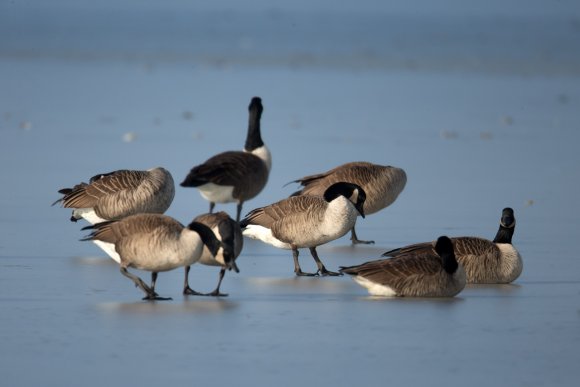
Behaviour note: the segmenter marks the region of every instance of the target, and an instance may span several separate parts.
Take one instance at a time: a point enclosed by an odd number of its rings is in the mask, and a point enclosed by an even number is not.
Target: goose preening
[[[365,216],[363,208],[366,196],[365,192],[360,186],[351,183],[339,182],[328,187],[322,196],[294,196],[264,207],[258,208],[250,212],[240,224],[244,236],[260,240],[279,248],[292,250],[293,254],[296,275],[341,275],[327,270],[320,260],[316,251],[316,247],[341,237],[351,230],[355,223],[358,215]],[[315,273],[305,273],[301,270],[298,259],[298,248],[309,248],[319,270]]]
[[[228,296],[220,291],[220,287],[226,270],[234,270],[237,274],[239,271],[235,260],[241,253],[243,246],[243,237],[239,224],[229,217],[227,213],[222,212],[203,214],[198,216],[192,221],[204,224],[212,230],[217,238],[223,245],[223,249],[220,249],[215,255],[210,251],[208,247],[204,246],[202,255],[198,262],[205,265],[221,267],[217,286],[214,291],[207,293],[200,293],[190,288],[188,278],[190,267],[189,265],[185,267],[185,277],[183,293],[187,295]],[[229,250],[226,254],[225,250]]]
[[[447,236],[440,236],[436,243],[434,250],[428,254],[416,254],[409,252],[396,258],[375,260],[355,266],[341,268],[341,272],[351,275],[356,282],[367,289],[371,295],[384,296],[438,297],[453,297],[465,288],[466,278],[464,269],[457,261],[454,254],[453,244]]]
[[[239,222],[243,203],[257,196],[266,185],[271,167],[271,153],[261,138],[260,121],[263,109],[260,97],[254,97],[249,106],[249,124],[245,146],[243,151],[229,151],[218,154],[210,158],[202,164],[193,167],[182,183],[182,187],[194,187],[198,189],[202,197],[210,202],[209,212],[212,213],[216,203],[222,203],[237,202],[237,212],[236,221]]]
[[[158,167],[146,171],[136,170],[119,170],[112,172],[93,176],[88,183],[81,182],[72,188],[65,188],[58,191],[64,196],[52,204],[62,203],[63,207],[73,209],[71,221],[76,221],[83,218],[92,224],[113,220],[117,220],[138,213],[164,213],[169,207],[173,200],[175,192],[174,181],[168,170]]]
[[[323,173],[303,177],[292,182],[299,183],[304,187],[292,195],[316,195],[321,196],[328,187],[334,183],[343,181],[353,183],[362,187],[367,195],[364,207],[365,214],[369,215],[377,212],[392,204],[405,187],[407,179],[406,173],[403,169],[391,166],[385,166],[374,164],[367,162],[351,162],[342,165]],[[358,239],[354,225],[351,231],[351,240],[353,244],[364,243],[374,243],[374,241],[364,241]]]
[[[117,221],[105,222],[83,228],[92,230],[91,234],[81,240],[98,241],[109,246],[114,253],[114,259],[119,263],[121,273],[132,281],[146,293],[145,300],[164,300],[155,291],[155,287],[158,273],[175,269],[179,267],[191,265],[200,259],[205,245],[215,255],[222,249],[222,244],[207,226],[198,222],[192,222],[186,227],[171,217],[160,214],[135,214]],[[151,285],[149,286],[139,277],[129,272],[127,268],[134,268],[151,272]],[[228,250],[224,248],[224,254],[228,254]]]
[[[464,267],[468,283],[484,283],[488,284],[495,283],[510,283],[519,277],[523,269],[522,257],[512,244],[512,240],[516,223],[513,208],[503,208],[499,228],[493,241],[477,237],[457,237],[451,238],[457,259]],[[386,252],[383,256],[397,257],[401,255],[413,254],[417,255],[424,254],[432,254],[433,248],[433,242],[426,242],[411,245]]]

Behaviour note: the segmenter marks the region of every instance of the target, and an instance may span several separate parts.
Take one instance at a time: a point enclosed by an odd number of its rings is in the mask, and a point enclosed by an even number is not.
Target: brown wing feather
[[[183,229],[183,225],[178,222],[171,217],[159,214],[136,214],[118,221],[100,223],[92,227],[95,230],[85,239],[90,240],[99,240],[105,242],[116,244],[121,240],[127,238],[140,234],[146,234],[154,232],[161,233],[170,237],[176,237]]]
[[[311,196],[299,196],[288,198],[264,207],[258,208],[250,212],[246,217],[243,222],[244,225],[253,224],[262,226],[267,228],[271,228],[275,222],[291,216],[299,216],[299,214],[308,214],[312,208],[320,204],[321,202],[326,203],[322,198]]]
[[[183,182],[181,186],[190,186],[194,187],[208,183],[212,183],[222,186],[234,186],[233,197],[245,200],[253,198],[262,190],[266,183],[268,178],[268,169],[264,162],[258,157],[248,152],[236,151],[229,151],[218,154],[212,157],[205,162],[193,168]]]
[[[126,190],[132,189],[146,179],[147,175],[146,171],[119,170],[111,173],[93,176],[90,184],[81,183],[75,186],[70,192],[66,193],[62,200],[64,208],[88,208],[95,207],[100,199],[106,196]]]
[[[385,259],[372,261],[356,266],[349,267],[341,269],[341,271],[348,274],[362,276],[376,283],[387,284],[393,284],[404,279],[407,280],[413,276],[427,276],[439,273],[442,269],[442,262],[440,257],[435,254],[420,256],[403,256],[399,258]]]

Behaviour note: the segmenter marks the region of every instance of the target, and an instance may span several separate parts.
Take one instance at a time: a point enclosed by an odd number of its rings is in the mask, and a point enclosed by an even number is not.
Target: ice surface
[[[209,383],[213,385],[293,385],[572,386],[580,377],[580,264],[575,243],[580,235],[580,145],[579,10],[572,2],[533,1],[521,11],[516,2],[487,2],[476,7],[453,1],[412,5],[368,1],[353,13],[352,7],[329,8],[335,2],[322,2],[309,11],[309,2],[272,6],[256,0],[246,9],[236,2],[200,7],[176,0],[165,6],[149,1],[98,2],[5,2],[0,5],[0,238],[0,370],[3,386],[128,385],[148,386]],[[376,245],[351,247],[347,237],[319,248],[320,257],[329,270],[374,259],[387,249],[444,235],[495,236],[502,207],[512,206],[518,219],[514,242],[524,258],[524,274],[512,285],[467,287],[456,299],[374,299],[348,278],[294,278],[291,254],[248,239],[238,263],[241,273],[227,273],[221,290],[231,295],[223,299],[182,297],[183,270],[159,274],[158,292],[173,301],[150,303],[93,244],[80,242],[80,225],[68,221],[70,211],[51,206],[59,189],[114,169],[165,166],[179,182],[194,165],[220,151],[242,148],[247,124],[247,105],[254,94],[263,97],[262,135],[273,154],[272,176],[264,192],[244,206],[244,212],[286,197],[297,188],[288,181],[356,159],[403,167],[409,176],[406,188],[392,206],[357,223],[359,238],[376,240]],[[196,191],[179,187],[168,214],[185,223],[209,208]],[[191,286],[199,291],[211,291],[217,282],[217,268],[192,267]],[[300,257],[305,271],[315,268],[307,250]],[[219,207],[235,214],[234,204]]]

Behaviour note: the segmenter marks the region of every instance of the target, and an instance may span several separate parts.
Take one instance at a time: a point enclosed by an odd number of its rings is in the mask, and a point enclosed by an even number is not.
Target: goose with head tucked
[[[303,177],[292,182],[301,184],[303,188],[292,195],[316,195],[321,196],[328,187],[334,183],[343,181],[353,183],[362,187],[366,193],[367,197],[364,206],[364,211],[366,215],[375,213],[389,206],[395,201],[406,185],[407,177],[403,169],[391,166],[386,166],[365,162],[358,161],[344,164],[323,173]],[[366,243],[364,244],[374,243],[374,241],[366,241],[358,239],[354,225],[351,231],[351,240],[353,244]]]
[[[185,187],[194,187],[198,189],[202,197],[210,202],[209,212],[212,213],[216,203],[222,203],[237,202],[237,212],[236,221],[239,222],[243,203],[257,196],[265,186],[268,179],[272,161],[270,151],[264,143],[261,136],[260,122],[263,109],[260,97],[254,97],[249,106],[249,124],[245,146],[243,151],[229,151],[218,154],[210,158],[203,163],[192,168],[180,186]]]
[[[244,236],[260,240],[279,248],[292,250],[296,275],[340,275],[339,273],[328,271],[320,260],[316,251],[316,247],[341,237],[351,230],[355,223],[358,215],[365,216],[363,208],[367,193],[359,186],[351,183],[340,182],[332,185],[326,190],[323,196],[294,196],[264,207],[258,208],[250,212],[240,224]],[[306,273],[302,271],[298,259],[298,248],[309,248],[311,254],[317,265],[318,269],[317,273]]]
[[[117,221],[105,222],[83,228],[93,230],[90,234],[81,240],[99,241],[104,244],[109,245],[114,254],[114,259],[119,263],[121,273],[132,280],[146,295],[144,300],[164,300],[155,291],[155,287],[158,273],[175,269],[179,267],[192,265],[201,258],[205,245],[212,254],[218,254],[219,250],[223,248],[221,243],[207,226],[198,222],[192,222],[186,227],[176,220],[168,216],[159,214],[135,214]],[[149,286],[139,277],[129,272],[128,267],[151,272],[151,285]],[[224,254],[228,254],[228,250],[224,248]]]
[[[157,167],[147,170],[119,170],[93,176],[88,183],[82,182],[71,188],[65,188],[58,191],[64,196],[52,204],[62,203],[62,207],[74,209],[70,220],[75,222],[82,218],[92,224],[114,220],[118,220],[127,216],[139,213],[164,213],[169,207],[173,200],[175,192],[174,181],[169,171],[161,167]]]
[[[504,284],[512,282],[519,277],[523,269],[523,262],[520,254],[512,244],[512,239],[515,229],[516,222],[513,208],[503,208],[499,228],[493,241],[478,237],[468,236],[451,238],[457,259],[464,267],[467,277],[467,283],[487,284],[500,283]],[[434,242],[424,242],[403,247],[386,252],[383,256],[397,257],[411,253],[416,255],[427,254],[432,254],[434,247]]]
[[[453,297],[465,288],[466,281],[465,272],[462,266],[456,260],[451,240],[445,236],[440,236],[436,243],[434,250],[428,254],[416,254],[410,252],[391,259],[383,259],[367,262],[360,265],[341,268],[341,272],[352,276],[355,281],[368,290],[371,295],[380,296],[433,297]]]
[[[188,279],[190,269],[189,265],[185,267],[184,294],[189,295],[220,296],[221,297],[228,295],[220,292],[220,287],[225,274],[226,270],[234,270],[237,274],[239,271],[235,261],[242,251],[243,245],[243,237],[239,224],[229,217],[227,213],[222,212],[202,214],[196,217],[193,221],[204,224],[209,227],[223,244],[223,248],[214,255],[207,246],[204,246],[202,255],[198,261],[198,263],[211,266],[221,266],[217,287],[211,293],[200,293],[190,288]]]

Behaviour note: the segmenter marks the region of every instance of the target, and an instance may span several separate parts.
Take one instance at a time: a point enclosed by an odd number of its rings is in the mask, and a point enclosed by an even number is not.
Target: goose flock
[[[346,163],[325,172],[305,176],[292,181],[301,185],[301,190],[272,204],[251,210],[241,219],[242,205],[257,196],[267,184],[272,162],[271,152],[262,140],[260,123],[263,110],[261,98],[255,97],[250,101],[247,137],[243,150],[222,152],[193,167],[180,185],[197,189],[202,197],[209,202],[209,212],[195,217],[187,226],[164,214],[171,204],[175,194],[175,184],[170,172],[161,167],[144,170],[120,170],[93,176],[88,181],[57,191],[63,196],[52,204],[72,209],[71,221],[84,220],[90,224],[81,229],[91,232],[81,241],[92,241],[119,264],[120,271],[145,293],[144,300],[167,300],[154,292],[158,273],[184,267],[184,295],[227,296],[219,290],[226,271],[239,271],[236,261],[242,252],[244,237],[255,239],[278,248],[292,251],[295,276],[350,276],[373,296],[452,297],[459,294],[468,283],[506,284],[518,278],[523,268],[521,256],[511,243],[515,228],[515,216],[512,208],[503,208],[499,229],[493,241],[478,237],[454,237],[440,236],[436,241],[418,243],[385,252],[383,258],[333,271],[327,269],[318,256],[317,247],[342,237],[350,232],[352,245],[372,242],[358,239],[355,229],[357,219],[377,212],[391,205],[403,190],[407,181],[406,172],[400,168],[359,161]],[[188,279],[191,266],[196,263],[220,267],[217,287],[207,294],[190,288]],[[299,251],[307,247],[318,268],[315,273],[302,272],[299,261]],[[237,203],[235,220],[223,211],[214,213],[215,203]],[[150,285],[128,270],[130,268],[151,272]]]

